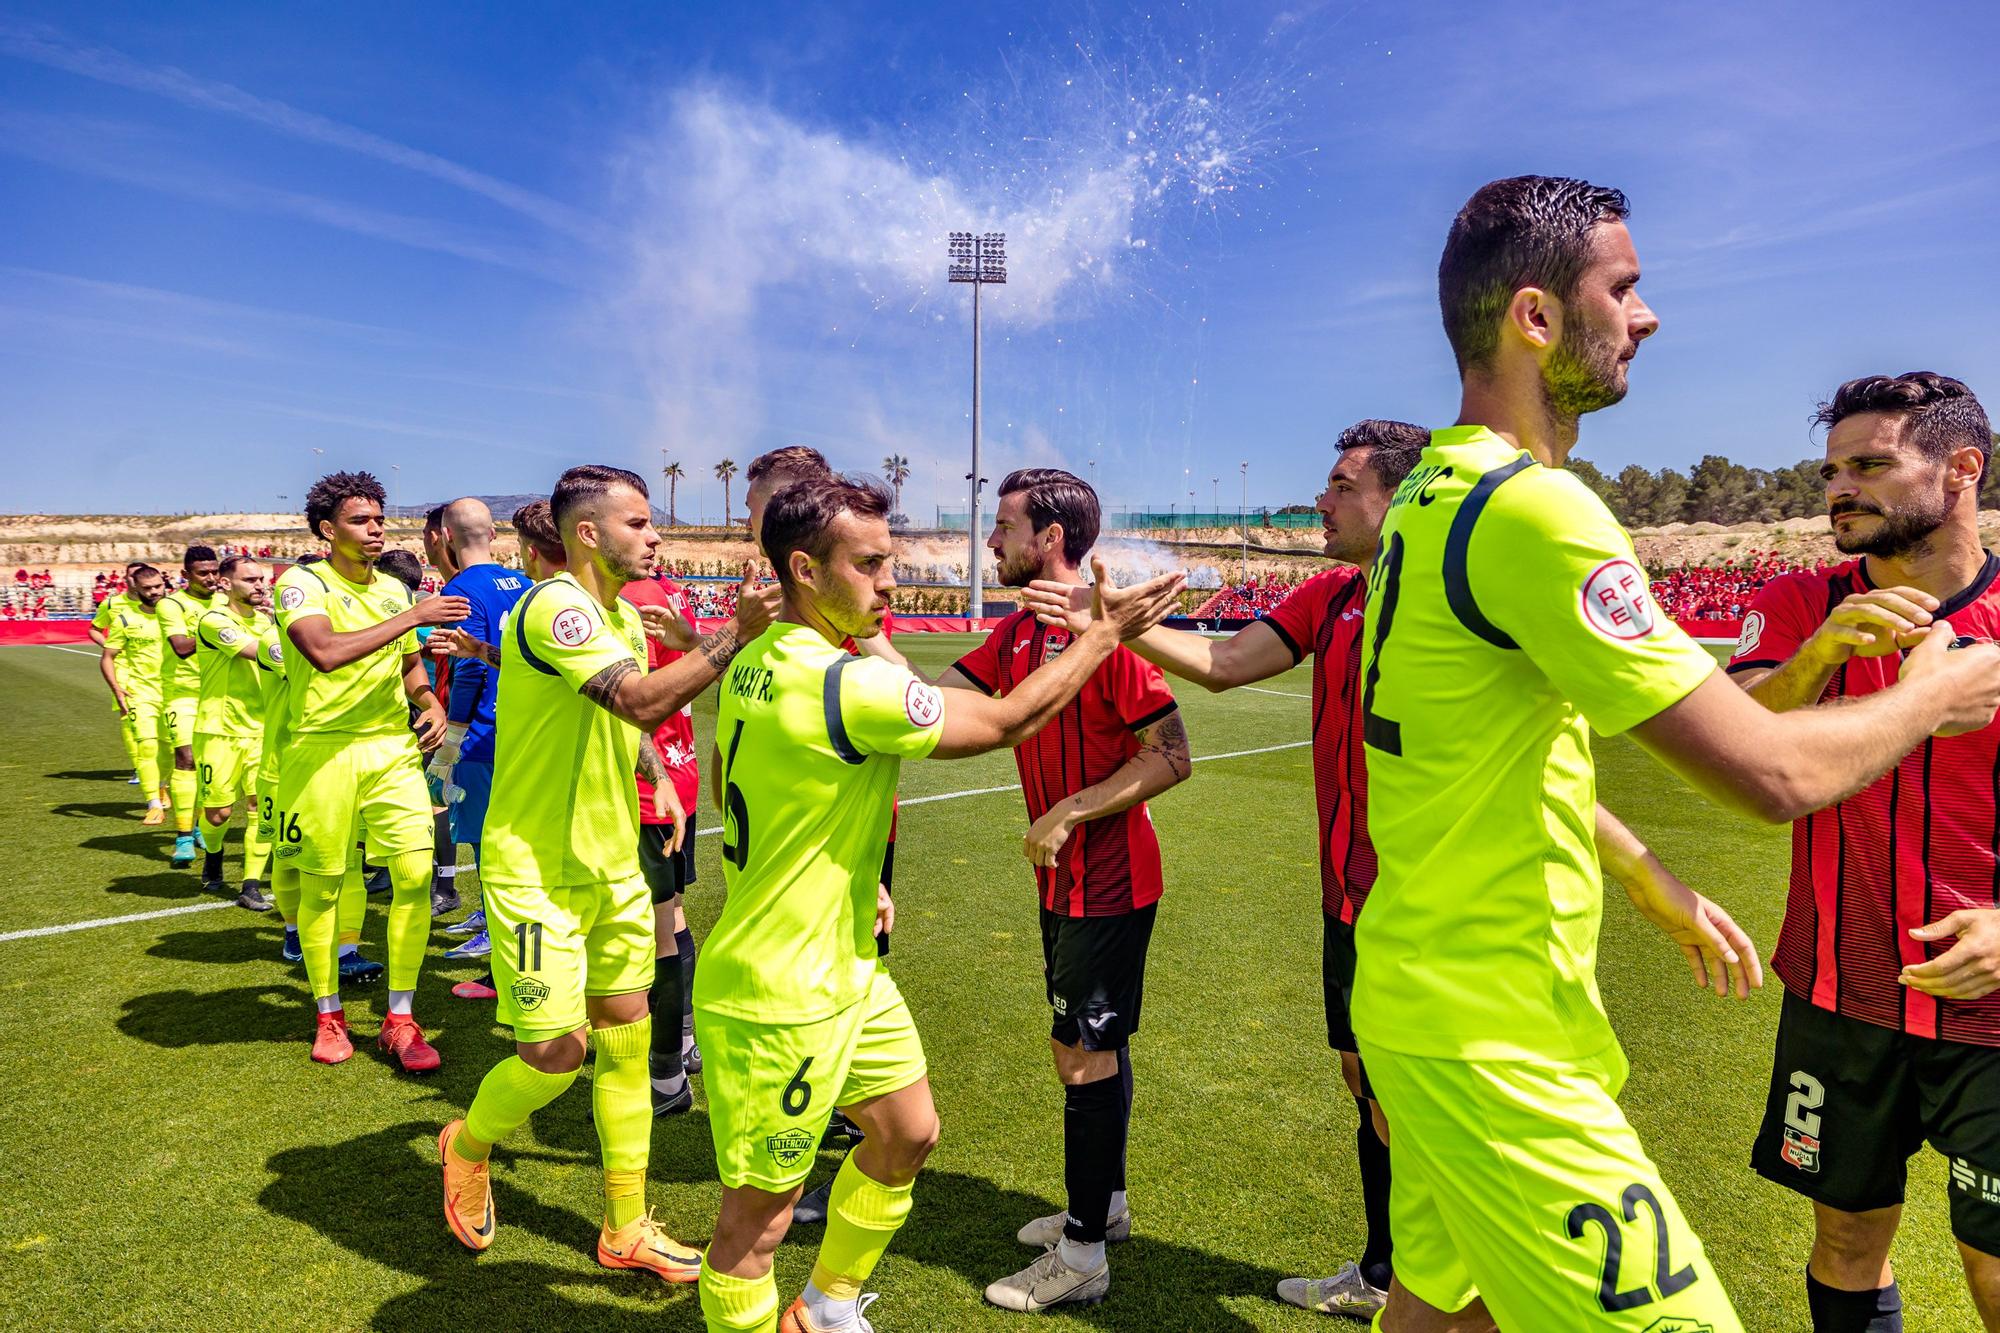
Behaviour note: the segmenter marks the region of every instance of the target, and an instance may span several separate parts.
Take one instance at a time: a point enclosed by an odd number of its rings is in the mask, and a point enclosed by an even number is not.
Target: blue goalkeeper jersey
[[[477,659],[462,659],[454,662],[447,717],[467,726],[459,757],[462,761],[493,764],[495,756],[495,726],[498,672]],[[471,604],[471,614],[458,626],[483,643],[498,644],[502,620],[527,591],[531,583],[524,572],[485,562],[460,571],[441,590],[446,595],[464,596]]]

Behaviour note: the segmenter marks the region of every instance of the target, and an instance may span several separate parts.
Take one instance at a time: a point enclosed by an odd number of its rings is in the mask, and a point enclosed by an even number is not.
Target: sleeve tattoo
[[[652,737],[642,735],[640,743],[636,768],[637,776],[656,788],[664,784],[670,779],[665,764],[658,752]]]
[[[1191,752],[1189,738],[1180,714],[1176,710],[1149,729],[1149,736],[1142,744],[1140,754],[1154,753],[1162,756],[1178,782],[1186,779],[1191,771]]]
[[[638,672],[637,662],[627,659],[609,665],[585,682],[579,692],[585,698],[608,710],[612,710],[619,691],[626,679]]]

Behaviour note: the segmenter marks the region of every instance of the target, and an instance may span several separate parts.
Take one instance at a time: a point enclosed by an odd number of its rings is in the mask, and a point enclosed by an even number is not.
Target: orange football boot
[[[441,1056],[426,1040],[422,1030],[411,1015],[391,1013],[385,1017],[378,1038],[378,1047],[406,1072],[423,1073],[434,1071],[441,1065]]]
[[[606,1267],[639,1269],[651,1272],[669,1283],[692,1284],[698,1280],[702,1258],[700,1253],[682,1245],[660,1230],[650,1208],[646,1214],[614,1233],[607,1225],[600,1232],[597,1253],[598,1262]]]
[[[465,1121],[461,1118],[450,1122],[441,1130],[438,1141],[443,1170],[445,1217],[454,1236],[469,1249],[482,1251],[490,1246],[495,1232],[496,1221],[487,1162],[468,1162],[452,1152],[452,1143],[465,1127]]]
[[[330,1065],[344,1062],[353,1055],[353,1049],[342,1009],[318,1014],[316,1033],[311,1053],[312,1061]]]

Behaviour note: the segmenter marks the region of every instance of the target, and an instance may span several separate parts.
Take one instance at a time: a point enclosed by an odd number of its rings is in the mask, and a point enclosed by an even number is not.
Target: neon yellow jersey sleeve
[[[838,677],[840,722],[853,749],[862,754],[881,754],[904,758],[926,758],[936,747],[941,736],[944,704],[941,692],[902,667],[874,657],[861,657],[848,662]]]
[[[631,644],[622,631],[622,620],[614,625],[603,606],[567,578],[550,580],[528,606],[527,613],[516,621],[514,642],[530,660],[547,666],[575,691],[608,667],[636,659]],[[642,655],[635,660],[643,672],[645,660]]]
[[[1479,605],[1601,735],[1616,735],[1676,704],[1718,668],[1715,659],[1657,608],[1629,538],[1600,499],[1570,473],[1535,467],[1495,491],[1469,542],[1468,577]]]

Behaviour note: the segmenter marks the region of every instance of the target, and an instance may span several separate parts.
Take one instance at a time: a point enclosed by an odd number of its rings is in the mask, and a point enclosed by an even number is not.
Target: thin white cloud
[[[241,118],[292,138],[340,149],[430,177],[487,199],[552,230],[598,245],[606,242],[606,231],[596,219],[556,200],[434,154],[222,82],[202,79],[176,67],[144,64],[116,50],[73,44],[50,28],[0,25],[0,52],[111,85],[161,96],[182,104]]]
[[[0,275],[19,280],[27,286],[38,286],[68,293],[72,297],[97,299],[113,304],[170,312],[181,319],[220,319],[279,326],[352,337],[378,343],[412,345],[430,341],[414,334],[383,326],[212,298],[163,288],[102,280],[58,272],[11,265],[0,265]]]

